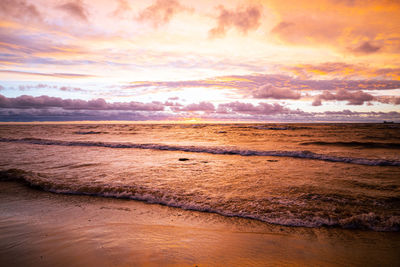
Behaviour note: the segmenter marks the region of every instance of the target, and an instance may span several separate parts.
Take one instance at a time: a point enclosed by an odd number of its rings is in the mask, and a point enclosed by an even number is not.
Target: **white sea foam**
[[[316,207],[305,203],[303,199],[288,199],[284,196],[280,198],[263,199],[249,206],[246,199],[240,199],[220,201],[214,200],[202,195],[192,195],[182,194],[172,191],[163,191],[156,187],[151,188],[140,186],[131,185],[103,184],[80,184],[68,183],[68,181],[50,180],[45,175],[13,169],[14,170],[0,171],[0,181],[17,181],[38,189],[54,193],[97,196],[137,200],[149,203],[158,204],[190,210],[215,213],[226,216],[231,216],[255,219],[269,223],[288,226],[309,227],[318,227],[325,226],[358,229],[365,229],[377,231],[400,231],[400,216],[392,215],[377,214],[373,212],[366,213],[362,212],[355,214],[350,214],[344,210],[340,213],[335,212],[330,214],[316,212]],[[330,199],[330,207],[337,204],[342,206],[345,204],[335,202],[337,198]],[[275,207],[270,211],[265,212],[266,205]],[[347,198],[347,205],[354,205],[351,198]],[[381,205],[388,205],[383,198]],[[316,198],[311,201],[316,202],[320,198]]]

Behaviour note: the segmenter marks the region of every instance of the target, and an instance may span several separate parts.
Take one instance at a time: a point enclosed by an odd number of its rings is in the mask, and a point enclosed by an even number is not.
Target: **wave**
[[[360,229],[378,231],[400,231],[400,216],[395,212],[391,212],[400,202],[399,198],[370,199],[358,200],[350,196],[338,195],[309,194],[305,193],[296,198],[286,199],[282,197],[275,197],[259,199],[213,199],[207,196],[171,191],[164,191],[156,186],[151,188],[144,185],[128,184],[111,184],[69,183],[55,179],[51,180],[45,175],[38,173],[28,172],[18,169],[10,169],[8,170],[0,170],[0,181],[11,181],[18,182],[38,190],[61,194],[84,195],[136,200],[154,204],[159,204],[188,210],[215,213],[225,216],[254,219],[268,223],[287,226],[310,227],[336,227],[352,229]],[[380,207],[375,211],[363,207]],[[388,211],[383,211],[382,207],[386,207]]]
[[[94,131],[77,131],[73,133],[76,134],[85,135],[94,134],[101,134],[104,132]]]
[[[312,145],[329,146],[333,146],[352,147],[373,148],[397,149],[400,149],[400,143],[393,143],[373,142],[359,142],[355,141],[347,142],[330,142],[317,141],[313,142],[304,142],[299,144],[304,145]]]
[[[0,138],[0,142],[8,142],[23,143],[43,145],[74,146],[88,146],[95,147],[118,148],[152,149],[155,150],[178,151],[187,152],[202,153],[247,156],[265,156],[288,157],[296,158],[320,160],[332,162],[350,163],[353,164],[373,166],[400,166],[400,161],[395,160],[379,159],[356,158],[352,157],[342,157],[316,153],[309,151],[290,151],[274,150],[268,151],[252,150],[248,150],[226,147],[215,147],[193,146],[166,145],[160,144],[148,144],[126,143],[107,142],[85,141],[66,141],[31,138],[16,139],[8,138]]]
[[[243,128],[249,128],[263,130],[299,130],[310,129],[309,127],[295,126],[276,126],[264,125],[266,126],[260,125],[256,125],[258,126],[247,126]]]

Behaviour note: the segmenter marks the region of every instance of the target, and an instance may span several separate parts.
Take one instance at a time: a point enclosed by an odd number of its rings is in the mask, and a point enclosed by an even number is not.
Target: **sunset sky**
[[[263,0],[245,1],[195,0],[0,0],[0,121],[154,120],[257,121],[295,122],[312,121],[400,121],[400,0]]]

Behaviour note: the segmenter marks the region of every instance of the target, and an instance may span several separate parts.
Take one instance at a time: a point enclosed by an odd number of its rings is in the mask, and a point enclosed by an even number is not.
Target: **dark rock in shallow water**
[[[278,162],[278,160],[266,160],[269,162]]]
[[[92,131],[82,132],[84,131],[76,131],[78,132],[74,132],[74,134],[79,134],[83,135],[92,134],[102,134],[102,132]]]
[[[179,161],[188,161],[190,159],[186,158],[179,158]]]

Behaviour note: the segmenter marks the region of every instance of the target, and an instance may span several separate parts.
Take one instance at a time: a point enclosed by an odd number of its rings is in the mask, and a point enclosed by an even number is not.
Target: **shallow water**
[[[2,180],[17,180],[43,190],[58,193],[81,194],[134,199],[187,209],[219,213],[223,215],[251,218],[278,225],[316,227],[324,226],[381,231],[400,231],[400,127],[397,123],[392,125],[374,124],[189,124],[107,124],[75,125],[0,125],[0,166]]]
[[[0,187],[0,263],[4,266],[187,266],[397,266],[399,261],[400,237],[399,233],[327,228],[288,227],[264,223],[260,221],[242,218],[222,216],[214,213],[191,211],[138,201],[99,197],[58,194],[35,190],[13,182],[1,182]]]

